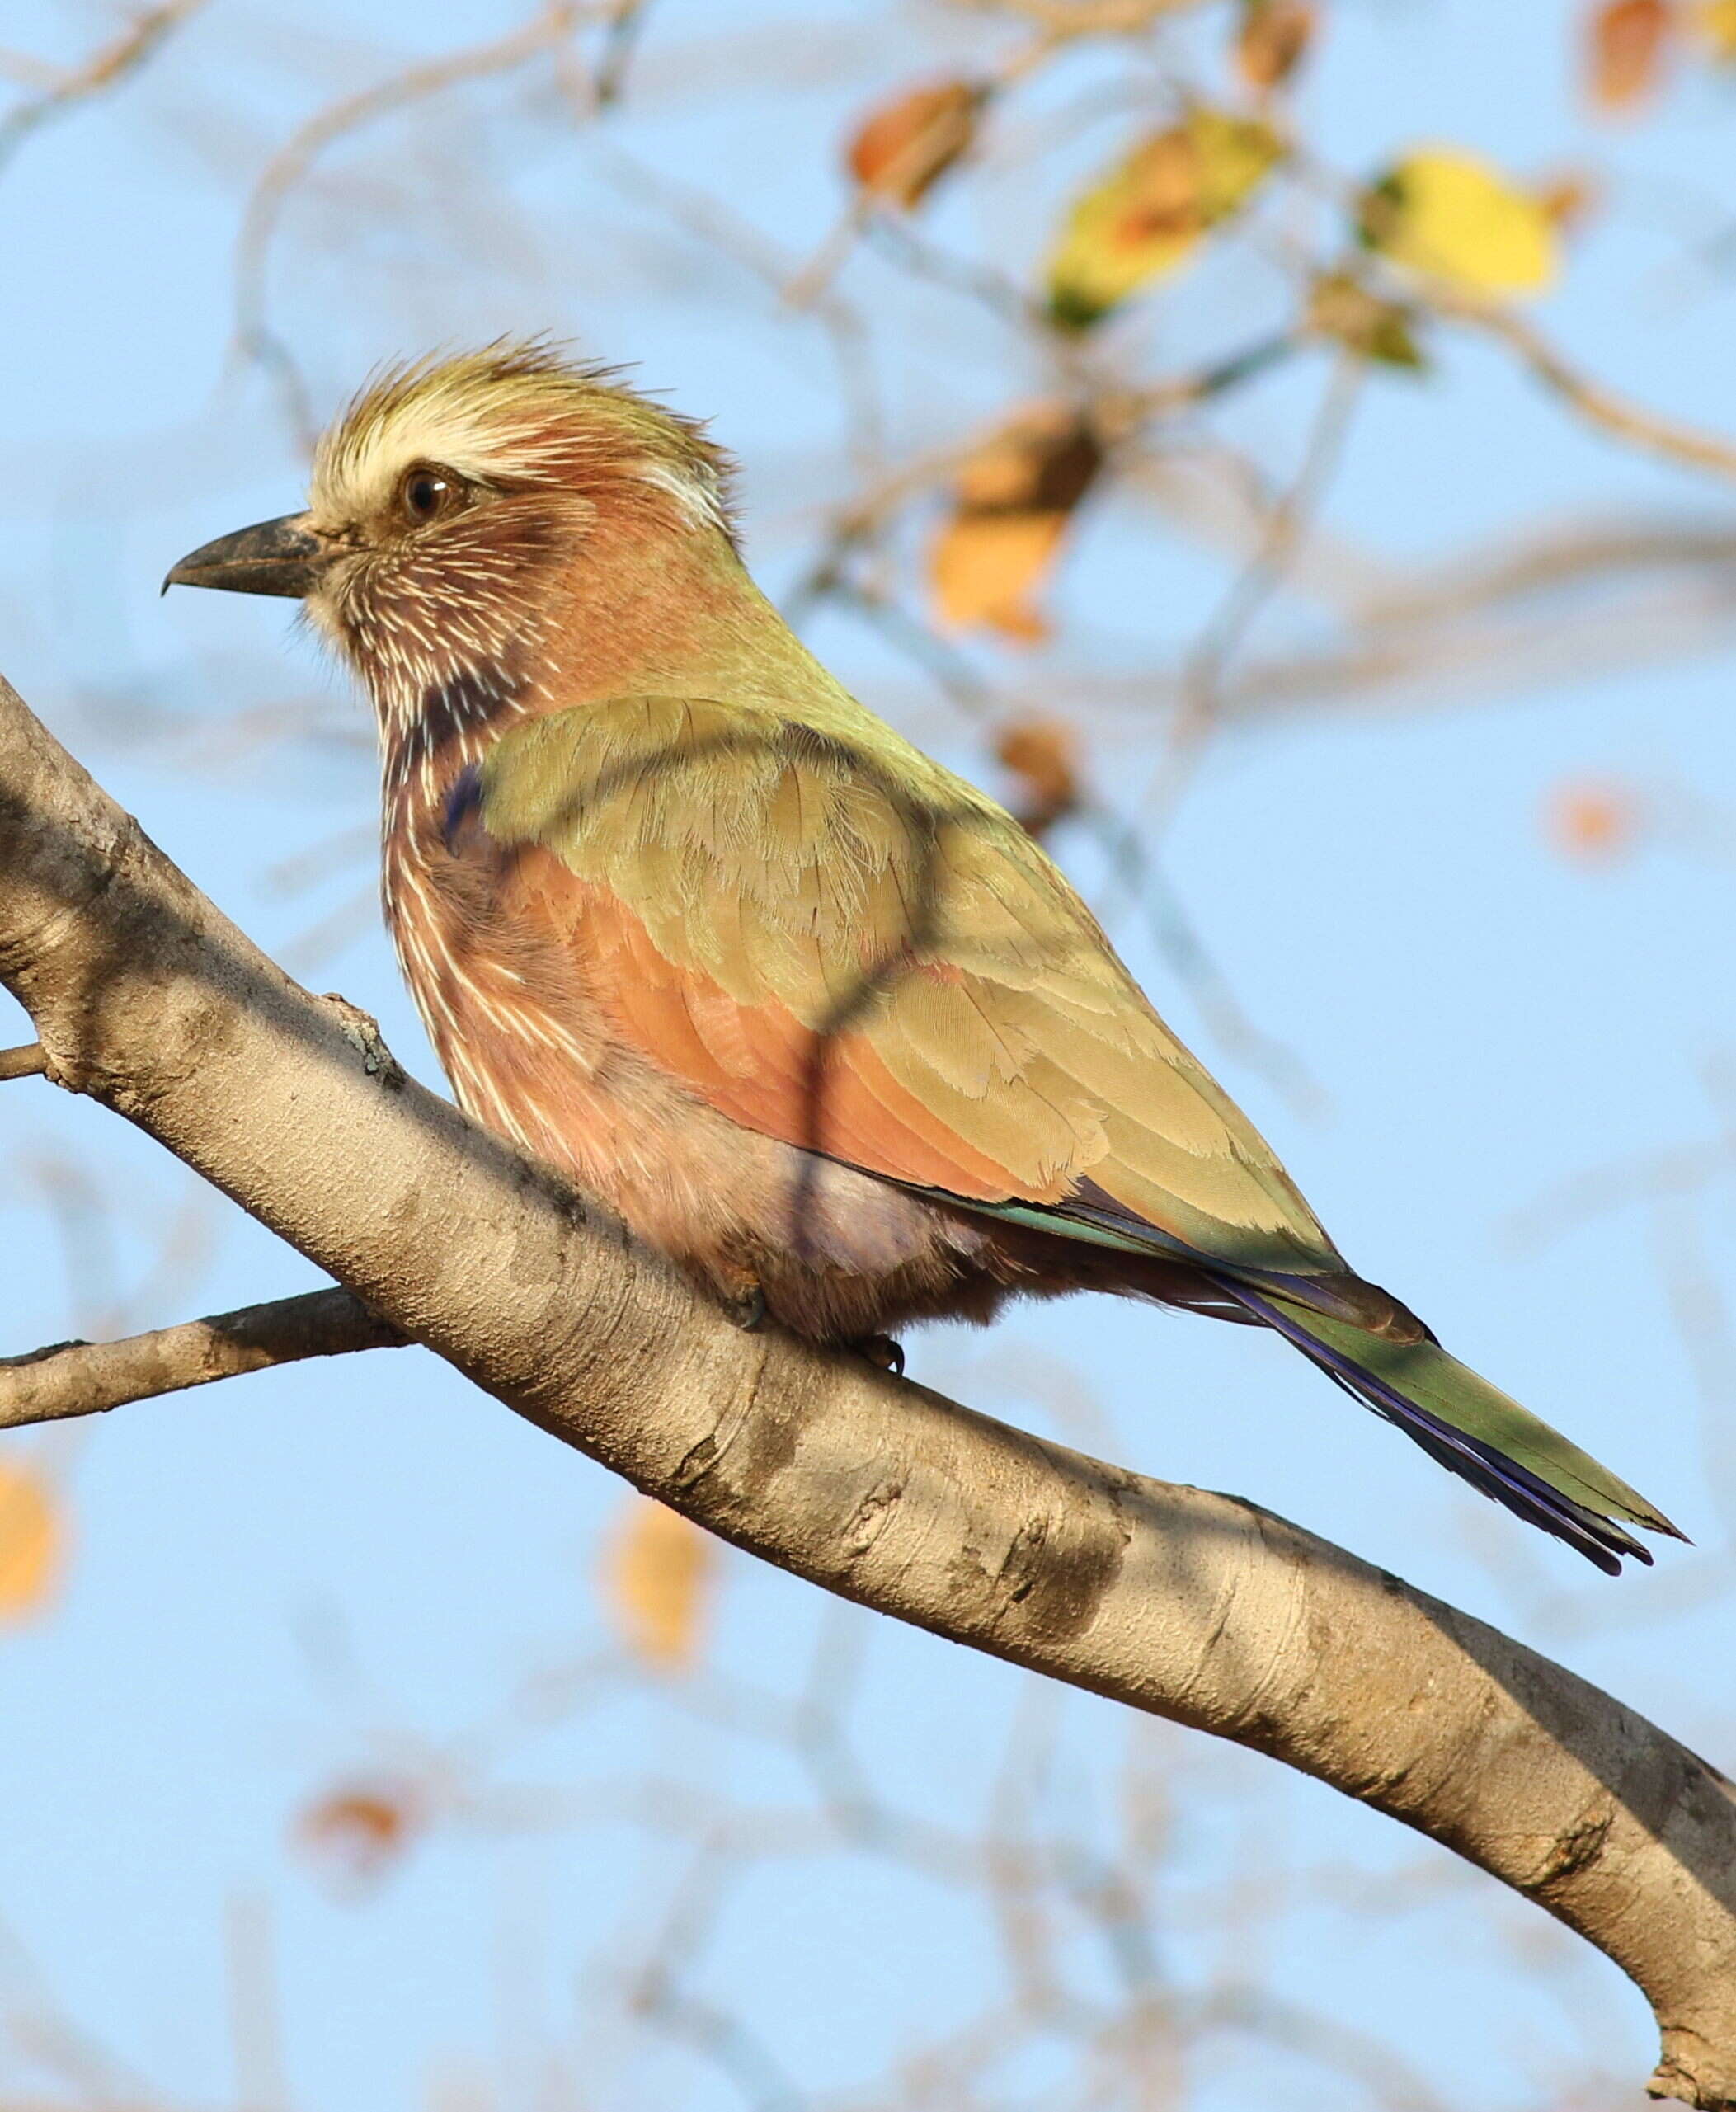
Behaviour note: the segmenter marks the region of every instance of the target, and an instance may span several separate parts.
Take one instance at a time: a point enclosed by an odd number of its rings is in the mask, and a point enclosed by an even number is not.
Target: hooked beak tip
[[[305,515],[297,515],[261,522],[207,543],[189,553],[172,567],[162,581],[162,594],[176,584],[299,599],[314,590],[335,551],[308,524]]]

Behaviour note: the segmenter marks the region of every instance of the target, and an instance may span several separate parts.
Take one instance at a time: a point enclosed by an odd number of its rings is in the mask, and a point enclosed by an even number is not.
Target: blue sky
[[[605,1684],[570,1718],[510,1731],[533,1675],[615,1662],[595,1587],[622,1489],[416,1352],[288,1371],[14,1443],[62,1479],[77,1534],[52,1618],[0,1638],[0,2000],[16,2013],[37,1980],[163,2097],[214,2102],[233,2091],[227,1937],[237,1917],[271,1929],[292,2100],[347,2109],[552,2100],[548,2077],[571,2065],[600,2106],[713,2107],[752,2090],[672,2045],[647,2048],[619,2022],[623,1962],[656,1932],[688,1855],[620,1821],[621,1785],[777,1812],[806,1795],[786,1753],[642,1682]],[[1212,1044],[1187,992],[1130,920],[1116,935],[1161,1006],[1283,1152],[1353,1261],[1417,1306],[1459,1351],[1608,1460],[1728,1561],[1722,1491],[1660,1261],[1687,1218],[1618,1210],[1517,1247],[1503,1227],[1541,1193],[1630,1153],[1716,1136],[1705,1078],[1729,1046],[1732,867],[1664,830],[1606,870],[1564,862],[1539,815],[1564,779],[1736,804],[1727,652],[1502,689],[1461,709],[1320,712],[1235,727],[1213,748],[1166,846],[1167,869],[1242,1004],[1322,1085],[1323,1117]],[[156,586],[185,549],[294,502],[303,472],[281,403],[231,352],[234,247],[246,199],[272,151],[330,98],[521,19],[501,0],[217,1],[112,98],[43,128],[0,174],[0,666],[150,833],[262,943],[376,1014],[413,1070],[435,1068],[367,910],[372,740],[361,709],[277,606]],[[793,256],[806,253],[839,204],[839,129],[868,95],[981,47],[966,14],[661,3],[635,92],[605,139],[581,134],[540,74],[458,92],[334,150],[287,208],[269,277],[271,312],[329,412],[376,358],[440,341],[547,327],[708,417],[742,461],[750,555],[775,591],[811,548],[815,505],[844,487],[835,373],[822,333],[628,192],[621,158],[708,192]],[[1513,1630],[1727,1762],[1728,1593],[1672,1609],[1676,1550],[1621,1586],[1576,1573],[1359,1414],[1276,1343],[1131,1307],[1076,1304],[911,1343],[924,1380],[1155,1474],[1241,1493]],[[1128,1784],[1159,1785],[1173,1813],[1164,1971],[1204,1985],[1230,1871],[1264,1870],[1261,1972],[1323,2015],[1387,2030],[1448,2102],[1532,2102],[1571,2061],[1638,2078],[1650,2064],[1640,1999],[1548,1926],[1384,1823],[1246,1757],[1127,1719],[1082,1696],[1060,1704],[1045,1793],[1080,1832],[1114,1839]],[[1608,174],[1602,213],[1539,313],[1601,378],[1681,418],[1729,430],[1731,289],[1689,247],[1715,229],[1731,177],[1729,85],[1687,77],[1630,133],[1591,133],[1569,61],[1573,12],[1554,5],[1345,5],[1299,102],[1299,117],[1341,167],[1444,138],[1531,171],[1594,158]],[[914,2034],[969,2013],[998,1969],[978,1901],[865,1852],[767,1860],[730,1893],[699,1978],[806,2091],[847,2089]],[[1375,383],[1331,487],[1325,525],[1395,569],[1578,510],[1724,521],[1728,496],[1586,430],[1486,346],[1443,342],[1436,371]],[[301,1287],[295,1258],[101,1113],[35,1083],[2,1097],[4,1349],[102,1323],[124,1293],[130,1325]],[[829,1612],[815,1593],[731,1555],[708,1660],[719,1677],[788,1694],[818,1635],[847,1635],[863,1663],[853,1718],[864,1765],[902,1806],[943,1827],[981,1824],[1030,1683],[932,1639]],[[1148,512],[1108,502],[1085,523],[1054,598],[1054,642],[1018,664],[970,649],[1021,698],[1066,711],[1073,684],[1108,668],[1172,670],[1230,580],[1228,567]],[[574,1822],[517,1830],[480,1813],[438,1830],[357,1898],[320,1883],[288,1837],[309,1796],[357,1771],[463,1768],[497,1746],[498,1774]],[[911,291],[870,260],[847,281],[883,326],[877,354],[899,448],[914,449],[1039,387],[1041,366],[963,303]],[[1016,267],[1039,254],[1054,201],[1113,148],[1126,119],[937,199],[933,223]],[[1127,326],[1161,373],[1253,335],[1277,309],[1269,272],[1230,249]],[[812,635],[867,700],[962,767],[990,775],[979,736],[855,623],[822,614]],[[1248,392],[1226,430],[1262,462],[1295,460],[1324,374],[1317,361]],[[47,1195],[81,1170],[115,1251],[115,1287],[70,1291]],[[1348,2104],[1342,2085],[1257,2049],[1239,2054],[1197,2101]],[[49,57],[87,49],[114,18],[95,7],[14,0],[7,43]],[[1112,798],[1150,767],[1151,734],[1136,712],[1089,722],[1087,755]],[[1418,1871],[1425,1905],[1335,1906],[1313,1873]],[[1037,87],[1019,121],[1038,126],[1108,63],[1084,57]],[[1319,634],[1318,612],[1280,602],[1254,643],[1281,651]],[[1695,1212],[1715,1282],[1729,1265],[1729,1192]],[[172,1232],[200,1254],[197,1280],[147,1278]],[[1037,2053],[1004,2083],[1009,2105],[1046,2086]],[[1088,890],[1102,884],[1089,842],[1055,846]],[[316,961],[294,951],[336,912],[342,930]],[[332,868],[316,887],[283,884],[295,861]]]

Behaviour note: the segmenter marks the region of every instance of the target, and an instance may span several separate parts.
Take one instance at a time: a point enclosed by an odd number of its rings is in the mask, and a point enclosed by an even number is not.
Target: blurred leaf
[[[1049,625],[1030,597],[1054,563],[1066,524],[1066,514],[1051,513],[965,513],[956,515],[943,526],[931,550],[929,572],[941,620],[956,628],[985,624],[1018,643],[1039,644],[1049,635]]]
[[[1076,407],[1060,403],[1038,403],[1019,412],[967,458],[955,477],[955,510],[942,528],[929,553],[929,578],[940,621],[955,628],[985,624],[1019,643],[1037,643],[1047,635],[1047,624],[1031,598],[1056,562],[1069,518],[1094,484],[1103,463],[1103,448],[1093,424]]]
[[[1146,140],[1075,201],[1049,261],[1048,293],[1051,317],[1066,327],[1088,327],[1144,285],[1174,270],[1188,258],[1206,233],[1241,210],[1286,149],[1272,127],[1254,120],[1199,106],[1178,125]]]
[[[1694,32],[1717,64],[1736,64],[1736,0],[1701,0],[1692,10],[1689,19]]]
[[[1587,864],[1608,864],[1634,849],[1644,829],[1645,816],[1643,802],[1634,788],[1616,780],[1570,780],[1555,788],[1548,796],[1544,828],[1549,842],[1563,857]]]
[[[1317,26],[1316,11],[1304,0],[1244,0],[1235,38],[1232,56],[1239,75],[1249,87],[1263,96],[1286,82],[1309,49]]]
[[[1035,717],[1016,722],[1003,729],[995,745],[996,759],[1020,781],[1023,795],[1015,803],[1014,811],[1029,834],[1039,838],[1077,806],[1080,798],[1079,745],[1076,731],[1063,721],[1047,717]]]
[[[1606,112],[1629,111],[1647,99],[1657,86],[1675,21],[1675,10],[1668,0],[1608,0],[1594,8],[1586,24],[1586,68],[1588,96],[1595,106]]]
[[[57,1498],[49,1485],[30,1468],[7,1464],[0,1466],[0,1620],[18,1623],[41,1611],[61,1573],[64,1549],[64,1531]]]
[[[1480,158],[1451,148],[1430,148],[1405,158],[1371,187],[1361,201],[1360,232],[1366,243],[1397,264],[1481,298],[1542,292],[1554,281],[1560,266],[1556,231],[1542,204]]]
[[[653,1667],[664,1671],[682,1671],[692,1663],[697,1651],[708,1594],[716,1571],[716,1550],[709,1536],[681,1515],[649,1498],[636,1497],[605,1552],[604,1582],[606,1601],[628,1646]]]
[[[399,1859],[422,1827],[426,1814],[425,1800],[413,1785],[402,1781],[371,1780],[346,1783],[310,1804],[298,1818],[294,1832],[298,1844],[331,1875],[350,1884],[377,1881]]]
[[[861,189],[907,210],[915,207],[942,175],[956,162],[972,144],[984,97],[981,85],[963,80],[952,80],[905,92],[873,111],[854,133],[846,153],[849,170]]]
[[[1082,501],[1102,467],[1103,450],[1092,423],[1071,405],[1042,402],[1019,412],[968,456],[957,472],[955,489],[962,507],[976,511],[1044,510],[1069,512]]]
[[[1315,335],[1333,340],[1372,362],[1415,371],[1423,370],[1427,363],[1414,333],[1414,315],[1402,303],[1381,298],[1349,273],[1324,274],[1311,285],[1305,327]]]

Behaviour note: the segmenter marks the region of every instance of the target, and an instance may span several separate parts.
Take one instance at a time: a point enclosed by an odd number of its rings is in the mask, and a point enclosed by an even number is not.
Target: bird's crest
[[[336,526],[362,520],[387,506],[405,470],[420,461],[440,464],[478,484],[506,488],[546,484],[580,490],[633,481],[668,493],[687,516],[728,529],[729,459],[696,423],[651,402],[622,383],[614,369],[578,361],[548,341],[502,339],[474,351],[435,355],[377,371],[321,441],[315,457],[310,509],[317,520]]]

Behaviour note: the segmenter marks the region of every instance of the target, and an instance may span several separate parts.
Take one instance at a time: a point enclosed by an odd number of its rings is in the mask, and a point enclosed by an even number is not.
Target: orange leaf
[[[1658,81],[1674,22],[1674,11],[1668,0],[1607,0],[1591,14],[1586,29],[1586,63],[1588,96],[1594,106],[1607,113],[1630,110],[1650,96]]]
[[[612,1536],[605,1556],[605,1595],[628,1645],[656,1669],[678,1672],[690,1663],[696,1654],[708,1590],[715,1573],[716,1552],[709,1536],[681,1515],[650,1498],[635,1498],[624,1521]]]
[[[1632,850],[1643,831],[1645,818],[1642,802],[1632,788],[1616,780],[1569,781],[1555,788],[1550,796],[1545,816],[1545,833],[1555,849],[1564,856],[1580,863],[1607,864]]]
[[[335,1876],[350,1884],[378,1879],[404,1851],[422,1825],[426,1814],[423,1799],[412,1785],[402,1781],[364,1780],[343,1785],[308,1806],[297,1820],[294,1833],[299,1844]]]
[[[1030,597],[1054,564],[1069,516],[1060,511],[958,512],[943,525],[929,553],[929,576],[940,619],[955,628],[983,624],[1022,644],[1037,644],[1048,636],[1049,625]]]
[[[1031,834],[1039,837],[1077,805],[1080,795],[1077,735],[1067,723],[1053,718],[1037,717],[1015,722],[1002,730],[995,746],[996,759],[1020,780],[1026,795],[1014,808],[1019,820]]]
[[[1019,643],[1037,643],[1047,635],[1047,624],[1031,600],[1032,592],[1051,567],[1069,518],[1092,487],[1103,463],[1103,449],[1094,422],[1074,405],[1050,402],[1028,406],[1011,417],[963,461],[956,476],[956,508],[938,535],[929,556],[929,579],[940,620],[955,628],[986,624]]]
[[[49,1485],[32,1470],[21,1465],[0,1465],[0,1620],[16,1623],[39,1612],[59,1580],[64,1559],[64,1532],[56,1499]]]
[[[1302,0],[1245,0],[1233,47],[1234,63],[1242,80],[1262,96],[1282,85],[1294,71],[1310,44],[1317,25],[1315,10]]]
[[[1075,407],[1061,403],[1039,403],[1018,413],[972,453],[958,470],[955,488],[962,507],[970,511],[1070,511],[1084,497],[1103,463],[1103,449],[1092,421]]]
[[[951,80],[903,93],[872,111],[853,135],[846,152],[849,173],[863,190],[909,211],[972,145],[984,96],[981,85],[964,80]]]

